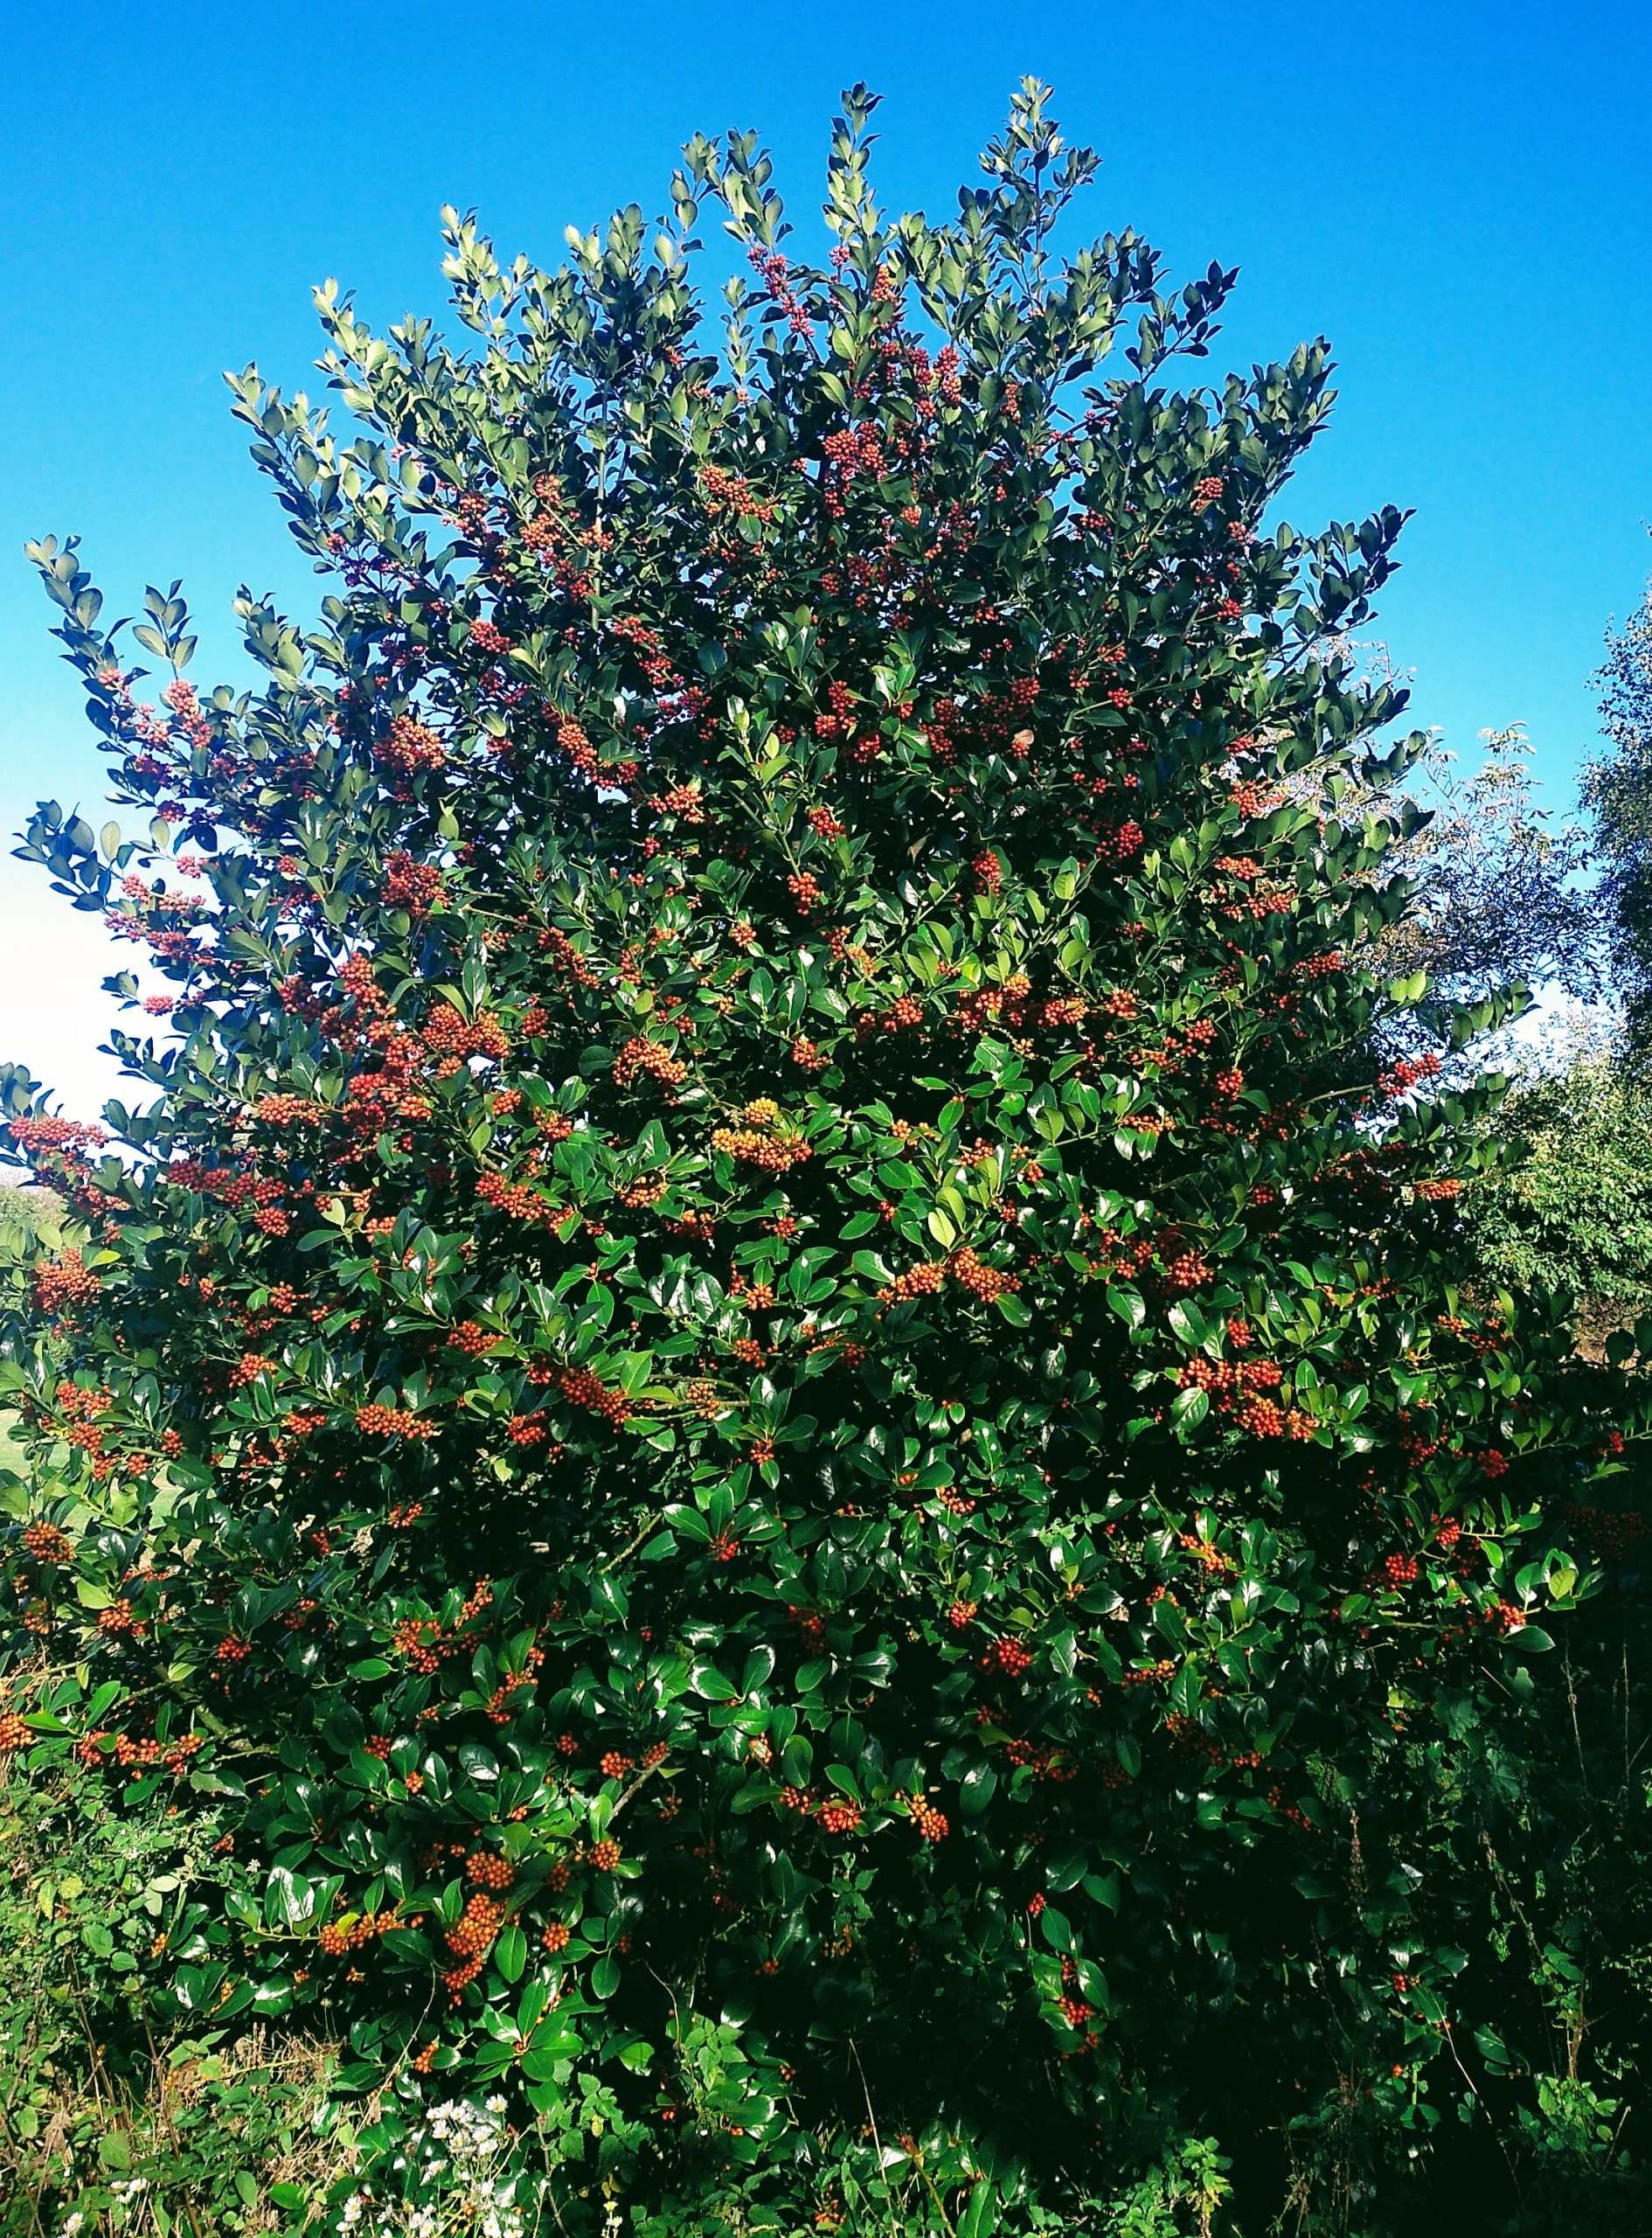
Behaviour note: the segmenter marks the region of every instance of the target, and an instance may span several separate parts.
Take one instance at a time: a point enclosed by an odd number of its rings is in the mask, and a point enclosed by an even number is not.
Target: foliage
[[[163,2215],[206,2235],[269,2230],[285,2219],[273,2209],[318,2204],[341,2160],[341,2142],[325,2112],[326,2051],[303,2039],[177,2028],[155,2034],[153,1986],[172,1958],[188,1956],[232,1870],[214,1851],[211,1818],[126,1813],[113,1806],[99,1777],[76,1768],[39,1782],[0,1783],[0,2232],[56,2231],[104,2218],[112,2228],[166,2229]]]
[[[1502,1964],[1475,2039],[1486,2064],[1476,2117],[1501,2127],[1519,2198],[1501,2228],[1531,2238],[1586,2214],[1601,2233],[1640,2234],[1646,2228],[1649,2126],[1640,2095],[1652,2051],[1651,1782],[1646,1769],[1652,1717],[1647,1644],[1652,1630],[1645,1501],[1619,1498],[1575,1507],[1573,1527],[1602,1565],[1607,1581],[1541,1675],[1536,1725],[1482,1748],[1475,1783],[1450,1811],[1460,1853],[1477,1845],[1487,1969]]]
[[[1409,770],[1383,776],[1387,798],[1400,788],[1426,810],[1426,819],[1392,851],[1390,869],[1409,886],[1409,907],[1385,931],[1380,948],[1384,967],[1399,976],[1426,971],[1431,990],[1410,1023],[1437,1046],[1449,1046],[1453,1007],[1512,991],[1557,986],[1575,1000],[1591,1001],[1602,992],[1605,973],[1598,900],[1579,882],[1587,860],[1586,832],[1575,822],[1558,825],[1534,800],[1523,726],[1482,733],[1480,763],[1464,776],[1451,754],[1432,741]]]
[[[61,1201],[43,1189],[0,1186],[0,1266],[14,1266],[28,1257],[38,1244],[58,1249],[64,1241]],[[27,1468],[26,1456],[12,1437],[10,1416],[0,1410],[0,1467],[16,1471]]]
[[[151,591],[135,643],[173,673],[152,704],[71,542],[35,550],[139,838],[41,805],[24,851],[150,960],[111,984],[159,1025],[120,1044],[149,1104],[85,1127],[10,1077],[9,1143],[87,1227],[13,1283],[10,1375],[33,1457],[8,1495],[9,1746],[34,1778],[96,1769],[120,1809],[224,1827],[237,1865],[171,1965],[161,2004],[198,2027],[325,2022],[349,2042],[337,2089],[385,2094],[363,2141],[377,2215],[419,2163],[431,2103],[501,2098],[558,2228],[639,2229],[1205,2230],[1291,2208],[1301,2229],[1412,2228],[1433,2158],[1503,2179],[1469,2115],[1495,2065],[1473,2033],[1498,1977],[1455,1937],[1475,1914],[1474,1825],[1437,1808],[1533,1699],[1545,1617],[1586,1595],[1566,1511],[1642,1414],[1614,1373],[1579,1376],[1545,1317],[1467,1287],[1457,1198],[1494,1155],[1488,1088],[1430,1097],[1438,1060],[1373,1060],[1431,1002],[1426,973],[1385,969],[1419,811],[1388,785],[1423,744],[1383,742],[1404,701],[1333,650],[1390,573],[1398,513],[1308,538],[1265,521],[1330,402],[1323,343],[1207,391],[1171,386],[1175,360],[1207,352],[1231,273],[1164,294],[1155,254],[1128,233],[1057,261],[1051,240],[1094,159],[1064,149],[1032,86],[948,226],[877,212],[860,91],[834,132],[824,268],[799,261],[755,142],[692,142],[657,230],[627,209],[552,273],[497,263],[469,219],[449,218],[448,270],[466,352],[418,320],[375,337],[330,286],[317,299],[353,441],[248,372],[233,387],[296,537],[337,585],[309,629],[241,599],[260,691],[196,692],[183,598]],[[696,283],[706,210],[746,252],[712,337]],[[1509,1014],[1496,987],[1445,1025],[1456,1047]]]
[[[1585,774],[1584,799],[1593,813],[1600,889],[1612,937],[1615,979],[1623,996],[1630,1048],[1642,1062],[1652,1043],[1652,593],[1608,644],[1607,657],[1600,674],[1602,725],[1612,750]]]
[[[0,1187],[0,1256],[10,1261],[25,1255],[38,1242],[56,1249],[62,1241],[62,1205],[51,1192],[38,1188]]]
[[[1537,1072],[1502,1106],[1497,1123],[1513,1144],[1514,1156],[1475,1180],[1462,1200],[1477,1259],[1489,1280],[1529,1292],[1558,1292],[1579,1303],[1584,1328],[1628,1327],[1652,1310],[1652,1103],[1645,1081],[1607,1046],[1585,1046],[1561,1072]]]

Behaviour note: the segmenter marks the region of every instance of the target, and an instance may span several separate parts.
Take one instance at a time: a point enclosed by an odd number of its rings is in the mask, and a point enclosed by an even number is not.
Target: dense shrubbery
[[[237,2029],[232,2037],[170,2015],[155,1991],[166,1950],[186,1946],[206,1906],[221,1903],[234,1869],[214,1849],[216,1827],[209,1813],[124,1809],[97,1773],[79,1768],[0,1790],[0,1845],[8,1866],[0,1906],[0,2228],[8,2232],[60,2228],[71,2206],[89,2223],[101,2213],[118,2228],[152,2228],[156,2201],[189,2228],[184,2202],[201,2230],[268,2228],[273,2207],[320,2202],[349,2156],[349,2122],[329,2109],[326,2084],[337,2057],[301,2033]]]
[[[1335,648],[1389,573],[1398,514],[1305,539],[1267,519],[1329,403],[1324,345],[1200,393],[1168,378],[1208,346],[1231,274],[1165,295],[1153,253],[1128,233],[1057,262],[1050,241],[1093,161],[1064,152],[1031,88],[949,226],[875,212],[859,94],[835,134],[825,268],[799,261],[753,143],[694,144],[657,233],[628,210],[554,273],[498,266],[469,220],[452,221],[448,266],[468,355],[416,323],[376,338],[327,290],[328,375],[364,433],[347,445],[249,372],[235,393],[297,536],[340,587],[309,630],[242,601],[261,691],[196,692],[183,601],[153,593],[136,643],[173,672],[152,701],[70,545],[36,553],[140,838],[41,809],[28,849],[159,973],[115,983],[167,1028],[121,1044],[144,1102],[84,1128],[11,1078],[9,1144],[71,1203],[83,1241],[28,1255],[11,1296],[9,1391],[33,1461],[7,1498],[8,1748],[32,1781],[94,1776],[121,1824],[210,1831],[218,1859],[170,1939],[134,1957],[135,2000],[225,2043],[254,2023],[342,2042],[336,2092],[380,2093],[359,2179],[389,2199],[434,2098],[498,2096],[522,2146],[521,2213],[566,2229],[1006,2229],[1413,2228],[1432,2199],[1507,2218],[1503,2142],[1607,2182],[1619,2142],[1579,2067],[1510,2047],[1519,2014],[1560,2015],[1579,1957],[1554,1911],[1556,1833],[1517,1755],[1551,1634],[1590,1585],[1573,1539],[1600,1522],[1640,1402],[1613,1372],[1581,1375],[1552,1317],[1474,1282],[1457,1199],[1496,1153],[1488,1087],[1431,1095],[1438,1059],[1393,1058],[1414,1016],[1456,1047],[1509,1013],[1501,989],[1446,1020],[1424,975],[1387,970],[1414,810],[1370,803],[1421,742],[1379,743],[1404,705]],[[691,281],[708,209],[745,252],[715,352]]]
[[[1581,1048],[1562,1069],[1535,1071],[1497,1112],[1498,1129],[1513,1154],[1475,1182],[1465,1202],[1477,1262],[1488,1278],[1530,1292],[1552,1292],[1574,1300],[1579,1336],[1586,1342],[1632,1326],[1652,1309],[1652,1103],[1645,1080],[1607,1045]]]

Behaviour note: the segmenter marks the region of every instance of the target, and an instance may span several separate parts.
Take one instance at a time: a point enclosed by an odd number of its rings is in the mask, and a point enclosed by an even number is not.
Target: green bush
[[[191,1951],[233,1880],[208,1814],[128,1813],[115,1807],[98,1776],[75,1767],[31,1783],[14,1778],[0,1785],[0,2232],[58,2232],[104,2221],[115,2228],[252,2233],[297,2223],[348,2165],[348,2146],[328,2110],[327,2080],[337,2058],[303,2035],[158,2027],[155,1984]]]
[[[1510,1141],[1513,1155],[1476,1179],[1463,1200],[1476,1259],[1486,1280],[1530,1292],[1558,1292],[1575,1304],[1581,1334],[1597,1345],[1603,1331],[1630,1327],[1652,1309],[1652,1095],[1644,1078],[1607,1049],[1581,1052],[1564,1070],[1537,1075],[1524,1084],[1498,1113],[1499,1131]]]
[[[951,224],[877,212],[861,92],[834,134],[824,268],[800,261],[754,142],[693,142],[657,229],[628,209],[552,273],[498,263],[468,218],[447,235],[462,353],[419,321],[375,337],[329,287],[327,375],[363,432],[346,444],[249,371],[234,396],[298,539],[336,584],[309,627],[242,600],[260,692],[196,692],[183,598],[152,591],[135,642],[172,674],[152,704],[71,544],[35,550],[138,838],[41,806],[27,851],[150,961],[113,983],[168,1025],[121,1044],[145,1105],[81,1127],[11,1076],[7,1139],[87,1227],[14,1283],[9,1370],[31,1460],[9,1493],[7,1744],[33,1779],[96,1767],[124,1820],[223,1828],[235,1858],[152,1998],[177,2026],[319,2030],[347,2045],[333,2093],[385,2094],[333,2207],[386,2228],[434,2182],[457,2217],[517,2213],[578,2231],[1004,2230],[1405,2229],[1454,2183],[1496,2207],[1503,2160],[1475,2112],[1496,2068],[1475,2032],[1503,1990],[1464,1797],[1510,1747],[1551,1635],[1590,1585],[1566,1546],[1567,1512],[1639,1405],[1612,1375],[1579,1378],[1545,1319],[1468,1288],[1456,1200],[1492,1156],[1482,1091],[1430,1096],[1433,1062],[1379,1060],[1430,990],[1377,968],[1414,810],[1362,805],[1420,742],[1383,743],[1404,695],[1360,683],[1335,646],[1388,575],[1398,513],[1307,538],[1268,521],[1329,402],[1324,344],[1206,391],[1172,386],[1178,360],[1204,355],[1233,276],[1217,268],[1174,295],[1134,233],[1057,259],[1051,241],[1093,170],[1027,87]],[[745,253],[716,333],[696,287],[707,212]],[[1594,2116],[1555,2086],[1542,2135],[1586,2136]],[[1506,1014],[1497,992],[1447,1023],[1459,1045]]]

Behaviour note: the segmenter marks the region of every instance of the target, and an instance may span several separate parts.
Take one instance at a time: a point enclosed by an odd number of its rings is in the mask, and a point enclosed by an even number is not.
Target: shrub
[[[1584,1046],[1560,1071],[1541,1073],[1524,1081],[1498,1115],[1499,1129],[1516,1154],[1477,1178],[1463,1202],[1485,1278],[1524,1290],[1558,1292],[1576,1305],[1582,1338],[1597,1351],[1603,1334],[1629,1326],[1652,1309],[1652,1109],[1639,1070],[1605,1047]]]
[[[13,1379],[45,1490],[13,1490],[10,1743],[38,1773],[73,1756],[141,1809],[221,1818],[239,1870],[170,1992],[210,2024],[322,2021],[350,2042],[341,2089],[395,2086],[374,2137],[391,2186],[424,2096],[503,2096],[566,2229],[819,2227],[1207,2228],[1229,2181],[1335,2219],[1373,2167],[1414,2164],[1465,1958],[1446,1932],[1457,1887],[1410,1874],[1405,1753],[1508,1716],[1579,1579],[1549,1518],[1601,1445],[1542,1324],[1461,1288],[1455,1198],[1489,1156],[1471,1094],[1430,1101],[1431,1060],[1378,1062],[1378,1034],[1427,994],[1371,963],[1405,897],[1385,871],[1414,812],[1363,812],[1404,700],[1332,649],[1389,573],[1399,513],[1305,539],[1267,516],[1330,403],[1324,344],[1207,391],[1170,385],[1177,360],[1204,355],[1233,275],[1216,268],[1175,295],[1132,233],[1057,261],[1051,239],[1092,171],[1029,86],[952,224],[879,216],[868,178],[870,96],[847,95],[829,162],[827,266],[800,261],[754,142],[692,142],[658,228],[628,208],[552,272],[498,264],[469,218],[449,218],[447,268],[465,350],[417,321],[375,337],[330,285],[317,298],[351,441],[249,372],[232,386],[295,534],[336,585],[307,629],[242,598],[259,692],[196,691],[183,599],[153,591],[134,637],[171,676],[150,701],[71,543],[35,548],[138,838],[41,807],[27,851],[150,960],[115,987],[167,1025],[120,1046],[149,1103],[83,1127],[11,1077],[9,1143],[87,1223],[86,1245],[36,1258],[13,1310]],[[710,334],[695,281],[702,212],[719,212],[744,257]]]
[[[349,2167],[348,2134],[325,2111],[329,2048],[291,2031],[277,2044],[266,2031],[159,2025],[156,1984],[209,1932],[234,1871],[215,1850],[213,1821],[205,1811],[172,1816],[121,1811],[95,1774],[73,1766],[36,1781],[0,1783],[0,2232],[21,2234],[80,2228],[108,2216],[116,2228],[248,2233],[272,2229],[284,2219],[275,2208],[322,2202],[332,2177]]]

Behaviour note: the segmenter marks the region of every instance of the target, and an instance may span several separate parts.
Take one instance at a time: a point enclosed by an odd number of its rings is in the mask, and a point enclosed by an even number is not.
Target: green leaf
[[[966,1772],[960,1784],[960,1801],[961,1812],[965,1818],[979,1817],[986,1811],[997,1788],[997,1774],[992,1766],[984,1762],[972,1765]]]
[[[985,2176],[977,2176],[967,2203],[956,2222],[956,2238],[994,2238],[998,2228],[996,2188]]]

